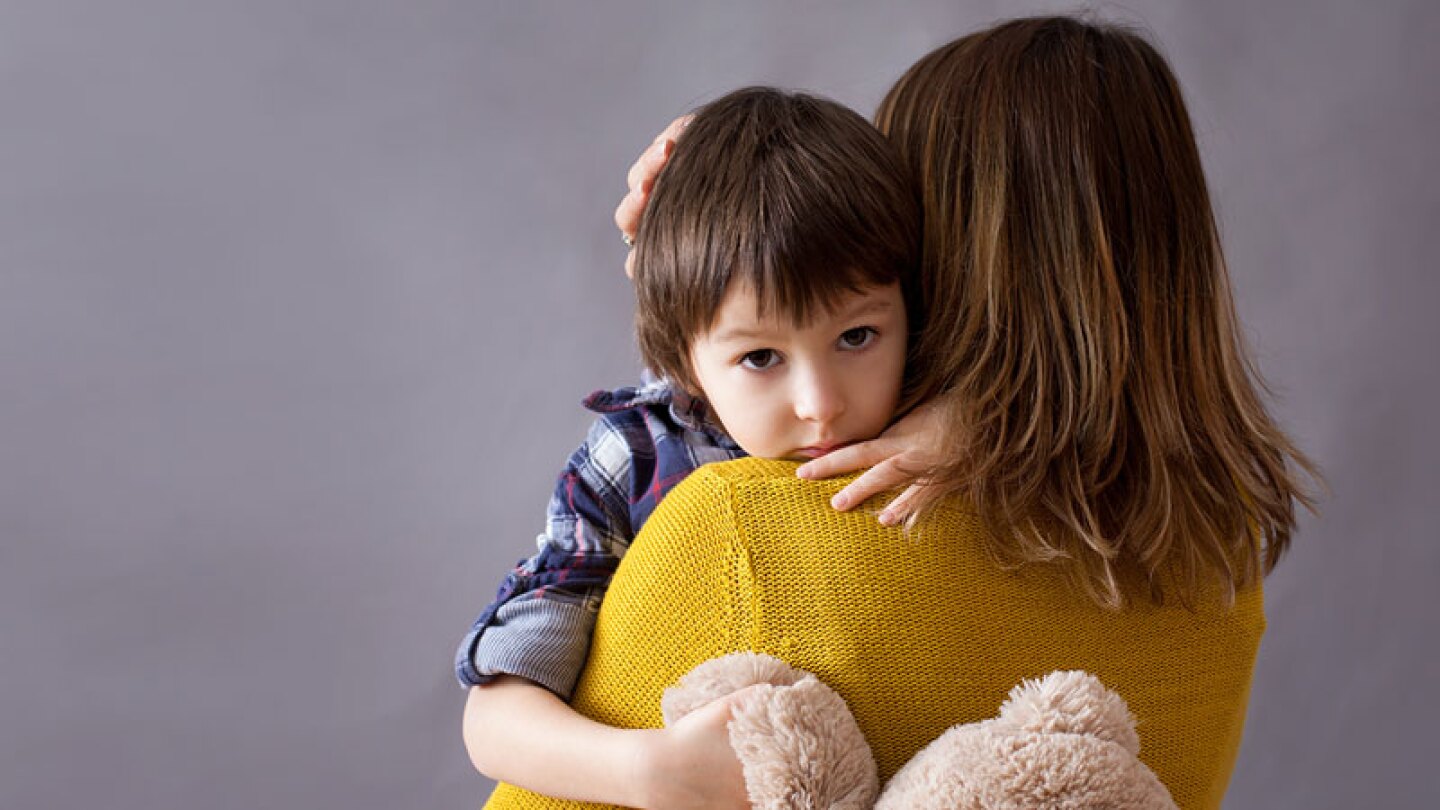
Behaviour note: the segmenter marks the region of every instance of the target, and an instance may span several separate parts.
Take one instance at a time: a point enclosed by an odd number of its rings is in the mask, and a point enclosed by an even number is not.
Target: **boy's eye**
[[[739,359],[741,365],[752,370],[764,370],[778,363],[779,359],[778,353],[770,349],[762,349],[748,352]]]
[[[852,328],[846,331],[839,337],[839,343],[842,348],[853,350],[863,348],[869,344],[878,333],[874,328],[869,326]]]

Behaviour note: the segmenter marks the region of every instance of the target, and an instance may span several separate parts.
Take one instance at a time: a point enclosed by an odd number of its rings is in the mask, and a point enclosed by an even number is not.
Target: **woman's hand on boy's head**
[[[922,473],[941,460],[933,451],[939,444],[942,425],[934,403],[925,403],[893,425],[877,438],[845,447],[803,464],[797,470],[797,476],[807,479],[826,479],[865,468],[863,473],[832,498],[831,505],[837,510],[846,511],[883,492],[910,485],[879,514],[879,521],[886,525],[896,525],[909,516],[925,495],[928,485],[919,479]]]
[[[675,119],[660,133],[636,160],[627,174],[628,191],[617,207],[614,217],[615,224],[628,244],[636,235],[654,183],[674,147],[675,142],[692,119],[690,114]],[[633,277],[634,248],[627,255],[625,266],[627,277]]]

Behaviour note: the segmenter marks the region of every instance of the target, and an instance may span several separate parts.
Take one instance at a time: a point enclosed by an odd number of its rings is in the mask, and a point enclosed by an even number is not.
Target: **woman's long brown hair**
[[[1227,599],[1271,570],[1290,544],[1297,501],[1310,507],[1303,476],[1317,472],[1270,417],[1259,393],[1264,388],[1243,344],[1198,150],[1180,89],[1164,58],[1142,37],[1127,30],[1062,17],[1015,20],[953,42],[925,56],[900,79],[879,108],[876,124],[896,144],[924,191],[924,294],[932,316],[915,352],[945,414],[945,461],[929,471],[933,496],[958,493],[973,503],[991,529],[994,554],[1007,563],[1054,561],[1095,602],[1117,608],[1131,592],[1191,604],[1216,585]]]

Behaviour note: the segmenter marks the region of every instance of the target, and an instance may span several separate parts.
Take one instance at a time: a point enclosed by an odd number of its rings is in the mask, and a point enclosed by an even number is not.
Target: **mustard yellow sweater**
[[[571,704],[583,714],[619,728],[659,728],[661,692],[698,663],[739,649],[769,653],[816,674],[845,698],[874,751],[883,780],[951,725],[993,717],[1011,686],[1057,669],[1086,669],[1124,697],[1138,720],[1142,759],[1153,769],[1182,808],[1219,808],[1240,742],[1252,667],[1264,623],[1260,589],[1240,594],[1232,610],[1140,604],[1111,613],[1070,592],[1054,571],[1042,566],[1004,571],[982,549],[980,523],[961,505],[947,505],[911,534],[879,526],[873,513],[834,513],[826,501],[844,482],[804,482],[794,477],[794,463],[746,459],[701,468],[666,496],[625,557],[603,603],[589,658]],[[490,798],[486,810],[583,808],[587,805],[550,799],[502,783]]]

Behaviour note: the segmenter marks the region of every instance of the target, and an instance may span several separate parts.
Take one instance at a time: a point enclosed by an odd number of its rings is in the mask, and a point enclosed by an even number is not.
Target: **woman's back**
[[[1242,591],[1228,612],[1215,601],[1196,610],[1140,603],[1114,613],[1069,590],[1060,576],[1042,566],[1007,572],[985,553],[979,520],[959,505],[942,505],[911,534],[880,527],[871,515],[835,513],[826,501],[844,482],[810,483],[794,478],[794,464],[748,459],[702,468],[667,497],[623,562],[602,608],[590,656],[572,705],[592,718],[621,727],[659,727],[662,691],[703,660],[741,649],[769,653],[816,674],[845,698],[874,751],[883,780],[948,727],[993,716],[1011,686],[1057,669],[1088,670],[1124,697],[1138,720],[1142,759],[1158,774],[1181,807],[1219,807],[1240,741],[1253,661],[1264,626],[1260,589]],[[574,807],[502,785],[486,807]]]

